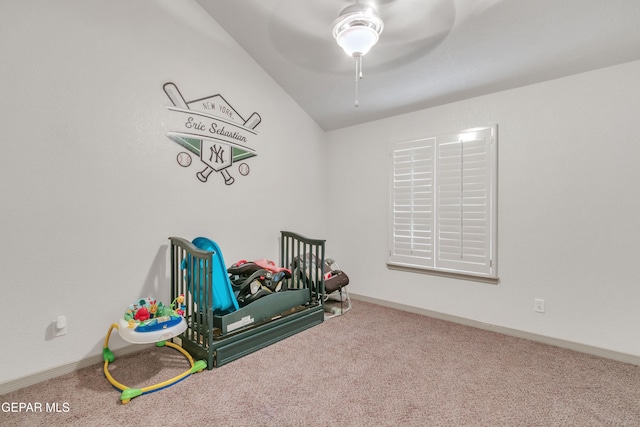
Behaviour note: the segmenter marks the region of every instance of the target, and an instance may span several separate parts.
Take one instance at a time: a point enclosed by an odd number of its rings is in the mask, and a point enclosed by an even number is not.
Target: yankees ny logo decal
[[[215,154],[215,163],[224,163],[223,154],[224,156],[224,151],[222,146],[219,146],[214,144],[211,148],[211,155],[209,159],[209,161],[213,161],[213,158]]]

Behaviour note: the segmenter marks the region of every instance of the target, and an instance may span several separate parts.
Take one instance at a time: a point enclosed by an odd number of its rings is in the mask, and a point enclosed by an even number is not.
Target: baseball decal
[[[241,163],[238,168],[240,174],[244,176],[248,175],[250,171],[250,169],[247,163]]]
[[[179,165],[183,167],[187,167],[191,165],[192,159],[190,154],[186,152],[180,152],[177,156],[177,161]]]

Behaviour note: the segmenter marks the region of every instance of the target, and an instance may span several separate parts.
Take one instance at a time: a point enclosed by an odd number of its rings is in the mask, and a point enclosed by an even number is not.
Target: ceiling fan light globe
[[[337,43],[348,55],[356,57],[365,55],[378,41],[380,33],[383,31],[384,26],[383,22],[377,14],[375,8],[367,4],[357,3],[346,8],[341,12],[339,17],[334,21],[332,33]]]
[[[379,35],[375,30],[369,27],[361,26],[354,26],[343,29],[336,37],[337,44],[344,50],[347,55],[356,57],[365,55],[378,41]]]

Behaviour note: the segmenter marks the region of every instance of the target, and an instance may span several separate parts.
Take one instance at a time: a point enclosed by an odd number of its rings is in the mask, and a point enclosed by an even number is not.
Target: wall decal
[[[192,164],[192,154],[201,160],[196,175],[201,182],[207,182],[213,172],[219,173],[227,186],[234,183],[235,179],[229,171],[230,167],[237,162],[244,161],[238,166],[239,173],[243,176],[247,176],[250,171],[249,166],[244,160],[257,156],[257,152],[255,148],[256,127],[261,123],[261,116],[255,111],[246,120],[219,94],[186,102],[178,88],[173,82],[163,84],[163,89],[173,105],[166,107],[171,113],[171,131],[167,132],[167,137],[189,151],[178,153],[177,160],[179,165],[186,168]]]
[[[184,167],[188,167],[192,163],[192,159],[190,154],[186,152],[180,152],[177,156],[177,163]]]

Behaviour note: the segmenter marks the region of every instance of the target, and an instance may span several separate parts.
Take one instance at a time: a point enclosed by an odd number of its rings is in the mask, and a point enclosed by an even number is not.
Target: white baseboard
[[[102,354],[99,354],[74,362],[37,372],[21,378],[0,383],[0,395],[6,394],[34,384],[39,383],[63,375],[76,371],[83,368],[98,364],[102,364],[104,361]],[[146,345],[130,345],[114,351],[117,357],[143,350],[150,347]]]
[[[424,309],[378,299],[361,295],[350,293],[351,299],[358,300],[426,316],[499,333],[506,335],[551,345],[622,362],[640,366],[640,356],[633,355],[555,338],[486,323]]]
[[[396,309],[452,322],[491,331],[567,349],[640,366],[640,357],[633,355],[545,336],[509,328],[489,324],[433,311],[356,294],[350,293],[352,299],[371,303]],[[0,383],[0,395],[6,394],[28,386],[70,373],[83,368],[103,363],[103,355],[99,354],[85,359],[38,372],[18,379]],[[120,356],[144,350],[149,346],[131,345],[114,351]]]

